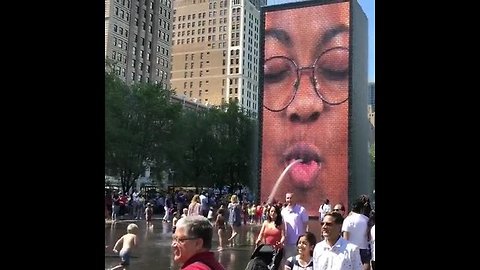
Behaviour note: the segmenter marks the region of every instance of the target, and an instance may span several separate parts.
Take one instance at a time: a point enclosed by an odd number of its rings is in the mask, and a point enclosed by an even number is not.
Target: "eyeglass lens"
[[[266,60],[264,64],[264,106],[273,111],[280,111],[286,108],[293,100],[300,84],[300,77],[304,73],[310,77],[310,82],[314,87],[315,93],[325,102],[332,105],[336,105],[342,103],[348,99],[349,52],[348,48],[342,47],[335,47],[323,52],[315,61],[312,66],[303,67],[299,67],[295,61],[285,56],[275,56]],[[308,83],[305,79],[302,83]]]

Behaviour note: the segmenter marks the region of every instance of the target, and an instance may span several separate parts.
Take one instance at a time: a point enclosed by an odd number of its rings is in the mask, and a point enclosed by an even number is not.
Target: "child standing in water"
[[[152,225],[153,208],[151,203],[147,203],[147,207],[146,207],[145,212],[146,224],[148,228],[151,224]]]
[[[220,208],[217,213],[217,217],[215,223],[215,227],[217,228],[219,239],[219,244],[218,251],[222,251],[224,249],[225,245],[225,237],[226,231],[225,218],[224,216],[225,210],[224,208]]]
[[[127,226],[127,234],[125,234],[114,244],[113,252],[118,253],[121,259],[121,263],[110,270],[113,270],[121,268],[125,269],[130,263],[130,258],[132,250],[137,244],[137,237],[136,235],[138,231],[138,225],[132,223]],[[121,244],[122,246],[120,251],[117,250]]]

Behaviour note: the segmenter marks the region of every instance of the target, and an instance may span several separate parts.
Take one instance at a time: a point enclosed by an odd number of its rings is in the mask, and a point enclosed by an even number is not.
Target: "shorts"
[[[121,250],[119,254],[119,255],[121,259],[122,260],[120,264],[125,266],[130,264],[130,252],[128,251],[123,251]]]
[[[369,265],[372,256],[371,251],[370,249],[360,249],[360,253],[362,264],[366,264],[368,263]]]

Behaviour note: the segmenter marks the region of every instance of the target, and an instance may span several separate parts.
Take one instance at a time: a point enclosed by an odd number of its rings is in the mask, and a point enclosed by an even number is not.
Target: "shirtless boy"
[[[136,224],[132,223],[127,226],[127,234],[124,234],[116,243],[113,249],[113,252],[118,253],[118,251],[121,259],[121,263],[114,267],[110,269],[113,270],[121,268],[126,269],[126,266],[128,266],[130,262],[130,257],[132,249],[137,245],[137,238],[136,234],[138,231],[138,227]],[[120,252],[118,250],[118,246],[122,245]]]

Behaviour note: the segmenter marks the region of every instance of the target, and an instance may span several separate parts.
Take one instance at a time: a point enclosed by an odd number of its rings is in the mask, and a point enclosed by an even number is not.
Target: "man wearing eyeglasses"
[[[268,197],[277,179],[289,164],[302,160],[293,165],[286,174],[283,183],[278,189],[278,194],[290,191],[296,194],[297,202],[306,208],[309,216],[317,216],[319,198],[328,198],[333,201],[348,201],[348,134],[349,80],[350,67],[349,62],[349,2],[341,2],[281,10],[265,11],[265,57],[263,63],[263,89],[261,191],[264,198]]]
[[[338,212],[343,216],[341,217],[345,218],[345,206],[343,204],[339,203],[340,204],[336,204],[333,209],[332,211],[337,212]]]
[[[216,259],[213,252],[210,251],[212,246],[213,228],[208,219],[200,215],[182,217],[177,223],[175,233],[173,234],[172,247],[175,263],[182,265],[180,269],[189,270],[224,270],[224,268]]]
[[[339,212],[330,212],[325,215],[321,224],[321,234],[324,240],[316,244],[313,253],[313,269],[318,270],[362,270],[363,265],[362,264],[359,247],[344,239],[341,235],[341,231],[343,219]]]

